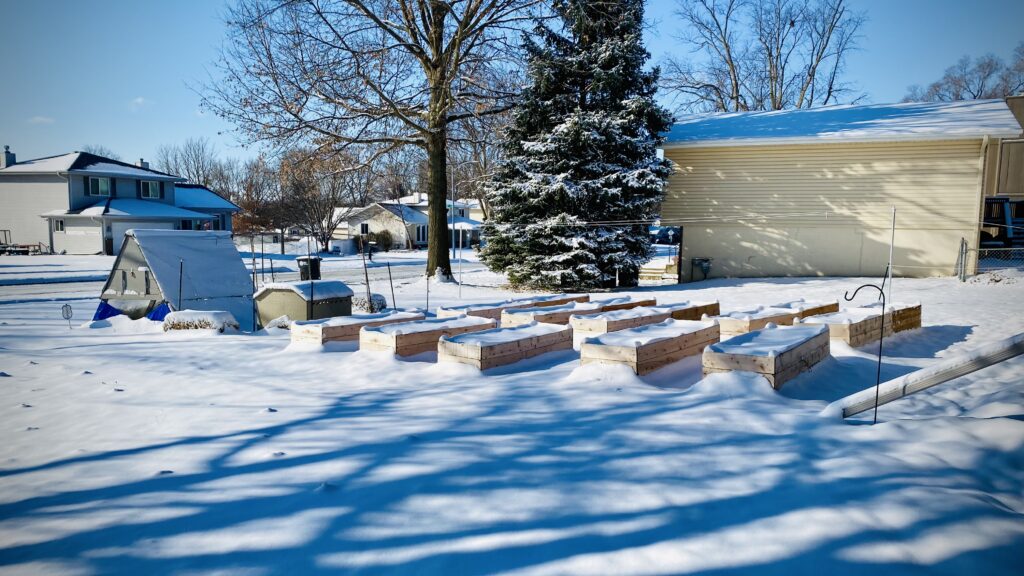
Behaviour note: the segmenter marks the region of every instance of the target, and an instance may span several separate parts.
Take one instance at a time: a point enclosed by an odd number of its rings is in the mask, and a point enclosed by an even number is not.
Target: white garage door
[[[113,239],[113,249],[115,256],[120,250],[122,245],[125,232],[130,229],[163,229],[174,230],[174,221],[114,221],[111,225],[111,236]]]

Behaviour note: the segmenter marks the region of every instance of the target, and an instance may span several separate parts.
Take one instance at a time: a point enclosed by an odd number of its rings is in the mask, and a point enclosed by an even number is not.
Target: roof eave
[[[817,144],[892,143],[926,142],[937,141],[970,140],[981,140],[986,137],[993,138],[1021,138],[1021,132],[990,132],[970,134],[942,135],[913,135],[899,136],[893,135],[882,137],[803,137],[781,138],[747,138],[700,140],[677,142],[665,142],[659,147],[663,149],[688,148],[712,148],[758,146],[806,145]]]

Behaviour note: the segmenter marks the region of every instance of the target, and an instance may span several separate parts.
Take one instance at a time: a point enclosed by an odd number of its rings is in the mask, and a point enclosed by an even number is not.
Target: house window
[[[141,181],[141,197],[148,199],[158,199],[160,196],[160,189],[159,182],[153,181]]]
[[[54,222],[54,232],[65,232],[65,223],[63,219],[55,219]]]
[[[416,227],[416,243],[426,243],[428,234],[427,233],[428,227],[424,225]]]
[[[182,220],[181,223],[180,229],[183,230],[193,230],[193,221],[191,220]]]
[[[369,224],[365,222],[360,224],[360,234],[365,235],[369,234]]]
[[[93,196],[98,196],[109,197],[111,194],[111,183],[110,178],[102,177],[90,177],[88,180],[88,195]]]

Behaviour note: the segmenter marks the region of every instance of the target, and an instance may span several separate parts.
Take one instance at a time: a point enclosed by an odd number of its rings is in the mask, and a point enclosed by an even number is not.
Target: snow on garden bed
[[[717,353],[773,357],[795,348],[812,338],[828,331],[827,325],[806,325],[774,327],[770,325],[763,329],[735,336],[721,342],[710,345],[708,349]]]
[[[487,346],[511,342],[528,338],[563,332],[569,329],[565,325],[532,322],[531,323],[510,327],[494,328],[476,332],[471,332],[454,336],[442,336],[442,340],[479,346]]]
[[[878,308],[865,308],[847,308],[836,312],[808,317],[800,321],[803,324],[854,324],[871,318],[875,318],[882,315],[882,311]]]
[[[422,318],[423,314],[418,310],[389,310],[384,312],[372,313],[353,314],[348,316],[340,316],[320,319],[296,321],[292,323],[297,326],[318,326],[335,327],[346,326],[381,320],[390,320],[415,319]]]
[[[665,340],[713,327],[717,322],[713,320],[698,321],[669,319],[662,322],[625,330],[613,332],[586,339],[583,343],[591,343],[609,346],[634,347],[645,346],[658,341]]]
[[[364,331],[377,332],[392,335],[402,335],[441,330],[480,326],[493,324],[492,320],[466,315],[452,318],[434,318],[415,321],[363,328]]]
[[[208,329],[223,332],[229,328],[238,330],[239,326],[238,322],[230,312],[223,311],[195,310],[185,310],[168,313],[165,317],[163,323],[163,331]]]

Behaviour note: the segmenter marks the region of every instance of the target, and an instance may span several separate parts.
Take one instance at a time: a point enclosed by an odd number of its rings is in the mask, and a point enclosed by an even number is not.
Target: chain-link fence
[[[970,276],[999,270],[1012,269],[1024,270],[1024,247],[972,248],[968,248],[966,242],[962,242],[958,259],[956,272],[961,281],[965,281]],[[972,266],[975,262],[977,266]]]

